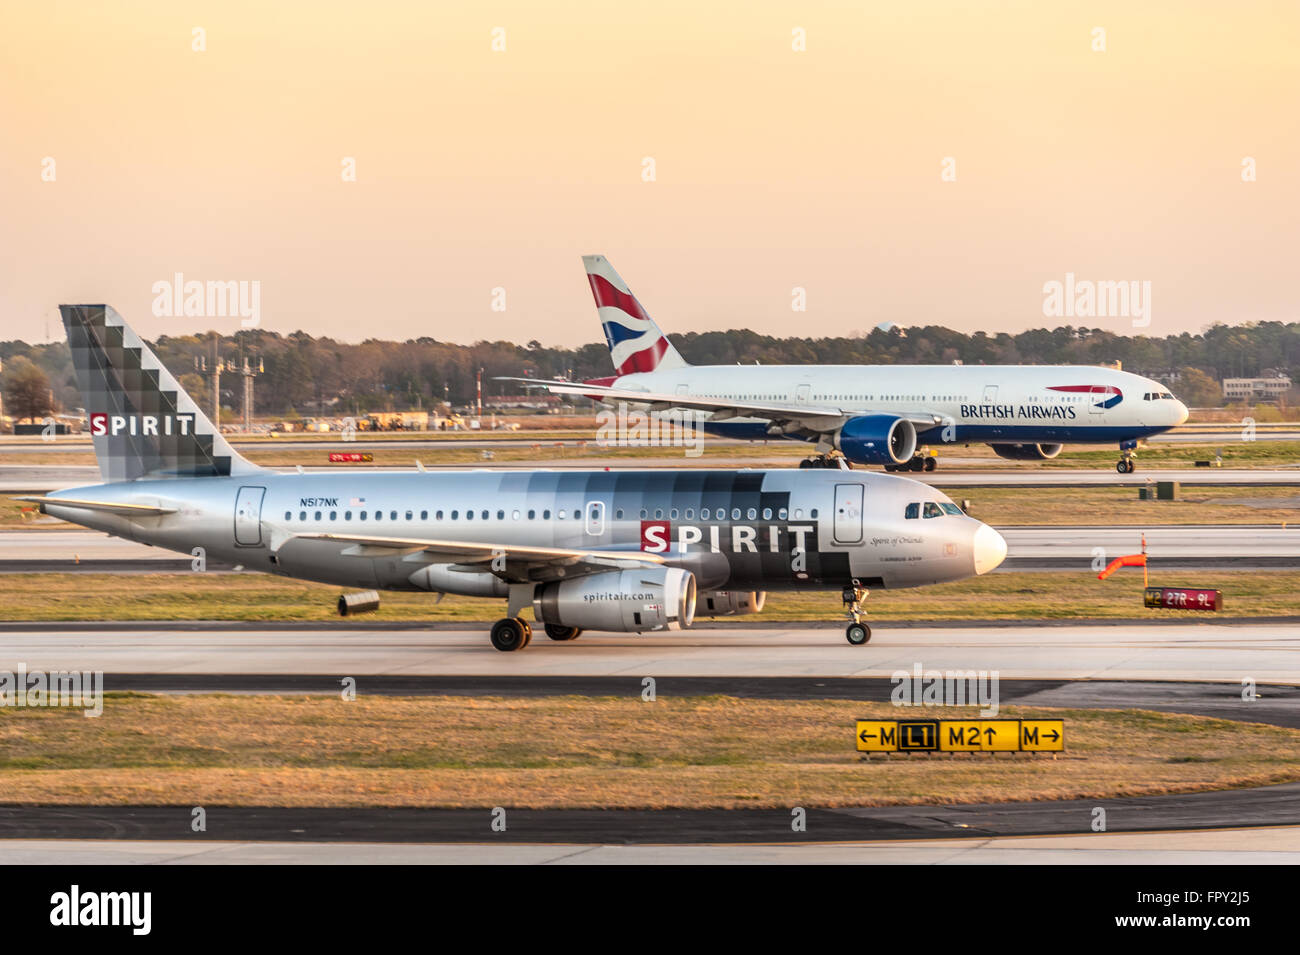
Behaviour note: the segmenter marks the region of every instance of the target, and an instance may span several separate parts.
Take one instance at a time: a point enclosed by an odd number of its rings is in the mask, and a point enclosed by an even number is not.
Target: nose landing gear
[[[858,646],[864,645],[871,640],[871,628],[861,621],[860,617],[863,611],[862,604],[866,597],[868,592],[856,578],[851,584],[843,589],[842,599],[851,622],[846,629],[846,639],[851,645]]]
[[[1125,441],[1120,444],[1121,458],[1116,464],[1116,469],[1118,473],[1125,474],[1132,474],[1136,469],[1135,455],[1137,445],[1137,441]]]

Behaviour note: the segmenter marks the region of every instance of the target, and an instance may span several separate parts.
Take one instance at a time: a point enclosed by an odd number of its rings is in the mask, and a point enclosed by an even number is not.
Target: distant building
[[[1289,377],[1278,375],[1269,377],[1247,378],[1225,378],[1222,384],[1225,398],[1230,402],[1236,400],[1276,400],[1292,388],[1292,382]]]

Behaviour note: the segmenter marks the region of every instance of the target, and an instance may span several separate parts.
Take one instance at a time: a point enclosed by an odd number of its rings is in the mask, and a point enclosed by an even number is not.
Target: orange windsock
[[[1147,564],[1147,555],[1143,553],[1138,554],[1121,556],[1110,563],[1103,571],[1098,574],[1098,579],[1103,580],[1107,578],[1117,571],[1120,567],[1135,566],[1141,566],[1145,567]]]

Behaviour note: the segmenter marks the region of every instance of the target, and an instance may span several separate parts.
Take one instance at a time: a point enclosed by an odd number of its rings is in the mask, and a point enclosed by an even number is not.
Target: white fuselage
[[[837,408],[847,412],[938,416],[944,423],[929,429],[917,428],[924,442],[1113,443],[1139,439],[1171,429],[1186,420],[1187,408],[1156,381],[1122,371],[1094,366],[876,365],[726,365],[681,367],[623,376],[613,381],[613,387],[669,394]],[[735,419],[715,429],[742,437],[764,437],[764,422],[759,419]]]

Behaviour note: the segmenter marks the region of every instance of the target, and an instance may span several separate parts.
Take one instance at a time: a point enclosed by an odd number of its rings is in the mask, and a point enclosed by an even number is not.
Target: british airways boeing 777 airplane
[[[997,531],[965,515],[943,494],[910,479],[878,474],[784,470],[549,471],[545,470],[283,473],[253,465],[231,447],[142,340],[106,305],[61,306],[103,483],[32,498],[49,515],[131,540],[241,565],[249,569],[350,587],[447,593],[503,599],[508,611],[491,629],[491,644],[501,651],[517,650],[531,642],[532,625],[520,616],[528,606],[551,639],[570,640],[584,629],[636,633],[689,628],[694,617],[757,612],[768,589],[840,590],[851,619],[845,637],[855,646],[869,641],[870,629],[859,617],[867,588],[905,588],[957,580],[992,570],[1005,558],[1006,544]]]
[[[840,467],[842,462],[885,465],[886,470],[933,470],[937,459],[922,452],[926,444],[989,443],[1000,457],[1016,460],[1046,460],[1059,454],[1064,443],[1116,444],[1122,453],[1116,470],[1131,474],[1138,440],[1172,429],[1187,419],[1188,409],[1158,382],[1112,368],[1085,366],[894,365],[747,365],[691,366],[682,358],[603,255],[588,255],[583,260],[617,375],[585,382],[519,380],[560,393],[585,395],[606,402],[625,402],[654,409],[687,408],[709,414],[703,429],[724,436],[755,439],[783,437],[817,443],[818,455],[802,463],[807,467]]]

